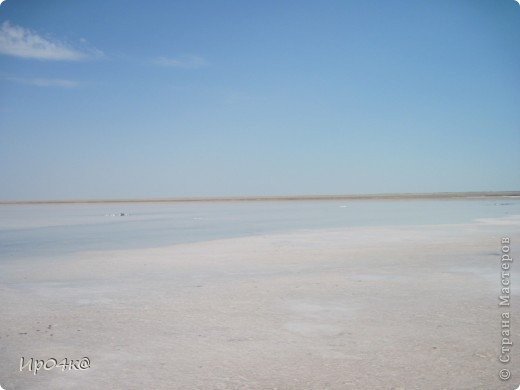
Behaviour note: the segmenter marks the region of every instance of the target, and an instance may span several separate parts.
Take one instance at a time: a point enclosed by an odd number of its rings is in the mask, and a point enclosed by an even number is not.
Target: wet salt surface
[[[403,207],[399,216],[380,221],[381,225],[400,225],[316,229],[331,222],[321,208],[313,225],[308,217],[301,228],[267,235],[270,225],[255,236],[140,249],[100,250],[98,245],[91,251],[51,259],[38,258],[0,263],[0,305],[3,309],[0,375],[4,388],[50,388],[265,389],[360,389],[395,388],[506,389],[496,375],[501,367],[497,359],[500,330],[500,309],[497,304],[500,284],[500,236],[510,235],[512,242],[520,242],[520,218],[507,215],[503,218],[474,210],[480,220],[474,223],[413,226],[406,224],[423,219],[416,209]],[[21,356],[91,358],[92,368],[81,372],[20,372],[17,365]],[[433,220],[452,221],[460,209],[429,208]],[[287,212],[270,210],[273,226],[289,219]],[[248,223],[261,221],[264,216],[257,208],[251,211]],[[518,323],[516,296],[511,299],[512,323]],[[358,223],[372,224],[368,211],[359,215]],[[245,221],[239,218],[227,227],[244,227]],[[81,224],[76,231],[71,217],[69,230],[86,233]],[[518,348],[510,355],[513,362],[520,361]],[[114,217],[107,224],[114,230]],[[88,220],[74,215],[74,221]]]
[[[92,204],[0,205],[0,262],[20,258],[47,258],[83,251],[145,248],[218,239],[259,235],[309,229],[324,229],[365,226],[409,225],[465,223],[481,219],[512,217],[520,214],[520,198],[492,199],[355,201],[334,200],[328,201],[285,201],[221,203],[217,202]]]

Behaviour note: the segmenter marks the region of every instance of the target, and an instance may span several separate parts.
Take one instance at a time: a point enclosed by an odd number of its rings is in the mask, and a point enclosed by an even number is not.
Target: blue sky
[[[248,195],[295,195],[457,191],[520,190],[520,5],[513,0],[377,1],[152,1],[6,0],[0,7],[0,199],[122,198]]]

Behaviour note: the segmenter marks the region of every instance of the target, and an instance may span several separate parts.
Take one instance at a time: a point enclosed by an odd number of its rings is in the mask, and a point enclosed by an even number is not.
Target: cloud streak
[[[184,69],[197,69],[202,68],[208,66],[208,64],[204,58],[196,56],[184,56],[180,57],[172,58],[163,57],[159,57],[151,61],[156,65],[164,67],[170,67]]]
[[[7,21],[2,23],[0,30],[0,54],[23,58],[54,61],[78,61],[103,56],[102,52],[96,49],[91,48],[79,50],[57,40],[52,40],[42,37],[31,31],[20,26],[13,26]]]
[[[8,78],[8,80],[19,83],[29,85],[40,87],[44,87],[67,88],[75,88],[80,85],[78,82],[70,80],[62,79],[54,79],[36,78],[32,79],[12,78]]]

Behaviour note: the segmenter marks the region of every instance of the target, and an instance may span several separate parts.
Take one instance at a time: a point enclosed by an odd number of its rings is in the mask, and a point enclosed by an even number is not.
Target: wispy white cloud
[[[208,64],[204,58],[197,56],[183,56],[174,58],[163,57],[159,57],[151,61],[156,65],[166,67],[171,67],[185,69],[197,69],[208,66]]]
[[[40,87],[46,87],[69,88],[77,88],[80,84],[75,81],[63,79],[53,79],[37,78],[29,79],[9,77],[8,80],[19,83],[29,85]]]
[[[86,47],[81,49],[78,49],[59,41],[45,38],[31,31],[20,26],[13,26],[7,21],[2,23],[0,30],[0,53],[6,55],[25,58],[44,60],[65,61],[78,61],[103,56],[102,52],[96,49]]]

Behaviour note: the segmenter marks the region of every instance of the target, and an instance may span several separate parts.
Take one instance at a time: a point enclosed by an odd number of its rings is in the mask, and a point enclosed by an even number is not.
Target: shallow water
[[[338,200],[324,201],[205,202],[163,203],[44,204],[38,205],[0,205],[0,261],[14,260],[20,258],[57,256],[81,251],[143,248],[209,240],[308,229],[320,229],[367,226],[463,223],[482,218],[493,218],[520,215],[520,199],[514,198],[491,199],[351,201]]]

